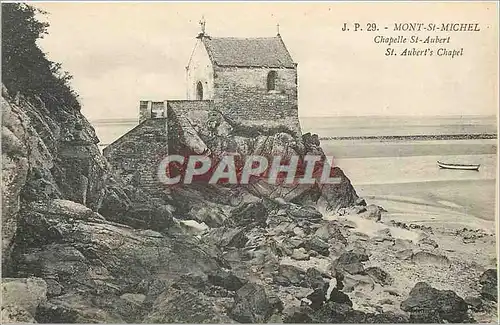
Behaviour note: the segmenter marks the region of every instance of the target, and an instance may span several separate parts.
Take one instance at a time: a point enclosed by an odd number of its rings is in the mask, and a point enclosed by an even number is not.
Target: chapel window
[[[269,72],[267,78],[267,90],[269,91],[276,90],[276,83],[277,75],[276,71],[273,70]]]

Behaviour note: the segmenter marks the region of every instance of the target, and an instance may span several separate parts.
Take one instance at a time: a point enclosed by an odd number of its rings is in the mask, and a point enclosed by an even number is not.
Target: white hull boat
[[[474,170],[478,171],[480,166],[480,164],[453,164],[445,163],[438,161],[437,162],[438,166],[441,168],[448,169],[467,170]]]

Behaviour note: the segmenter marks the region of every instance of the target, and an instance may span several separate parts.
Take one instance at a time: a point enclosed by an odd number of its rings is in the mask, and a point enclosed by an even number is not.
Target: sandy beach
[[[434,223],[440,220],[444,222],[453,222],[467,224],[477,223],[483,225],[494,225],[495,217],[495,180],[466,180],[464,181],[436,181],[417,183],[405,183],[360,185],[356,187],[358,194],[371,202],[382,206],[395,218],[413,222],[421,222]]]
[[[342,219],[337,216],[326,217],[327,220],[338,220],[351,226],[349,242],[360,243],[370,254],[368,266],[377,266],[389,271],[394,280],[391,290],[376,287],[362,290],[351,296],[355,305],[362,310],[372,310],[375,304],[382,302],[391,302],[382,306],[384,311],[396,310],[403,297],[393,293],[409,292],[416,282],[424,281],[441,290],[452,290],[462,297],[477,296],[477,278],[487,269],[496,267],[496,255],[495,234],[477,229],[495,222],[477,219],[467,224],[458,222],[458,219],[453,220],[445,212],[436,210],[435,217],[426,219],[427,213],[408,212],[383,212],[381,222],[376,222],[354,215],[349,215]],[[497,318],[495,305],[491,305],[486,312],[475,313],[474,317],[479,322],[488,322]],[[390,199],[383,201],[390,210],[405,207],[402,203],[390,205]],[[379,238],[383,233],[396,242],[391,243]],[[441,226],[434,222],[439,220],[444,221]]]
[[[340,141],[327,142],[325,146],[330,154],[338,153],[345,154],[336,160],[336,164],[342,168],[351,180],[358,194],[369,202],[383,207],[387,212],[386,219],[421,224],[443,229],[457,229],[461,227],[480,229],[489,233],[495,233],[496,196],[496,173],[497,167],[496,146],[492,140],[460,140],[456,141],[404,142],[400,141],[387,145],[376,142],[366,142],[358,141],[355,145],[351,140],[350,145],[342,144],[343,150],[339,150]],[[439,168],[436,163],[437,160],[455,163],[457,162],[482,164],[479,171],[448,170]],[[438,147],[441,151],[437,154]]]

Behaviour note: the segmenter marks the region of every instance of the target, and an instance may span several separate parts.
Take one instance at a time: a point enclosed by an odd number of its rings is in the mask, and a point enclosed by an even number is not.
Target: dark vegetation
[[[24,3],[2,3],[2,82],[12,96],[20,94],[29,98],[34,98],[38,97],[46,104],[49,109],[54,109],[62,105],[76,109],[80,109],[80,105],[77,99],[77,95],[71,88],[69,83],[73,76],[61,69],[61,64],[50,61],[45,54],[39,47],[36,42],[47,34],[48,23],[39,21],[35,15],[46,13],[42,11]]]

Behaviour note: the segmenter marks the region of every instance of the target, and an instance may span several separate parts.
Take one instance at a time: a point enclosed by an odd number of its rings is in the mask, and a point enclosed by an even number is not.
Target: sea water
[[[379,204],[388,210],[391,217],[407,221],[451,222],[468,224],[472,219],[494,220],[496,211],[497,139],[432,140],[433,135],[497,134],[496,116],[460,116],[440,117],[348,117],[320,119],[316,118],[303,120],[302,131],[318,133],[325,153],[335,157],[335,164],[341,168],[349,178],[360,196],[365,197],[369,203]],[[438,168],[437,161],[448,163],[481,164],[479,171],[452,170]],[[378,136],[413,136],[411,135],[429,136],[428,140],[394,139],[373,139]],[[366,136],[372,138],[365,140],[338,140],[339,137],[352,137]],[[483,224],[484,227],[494,227],[494,223]],[[327,140],[333,136],[337,140]]]

